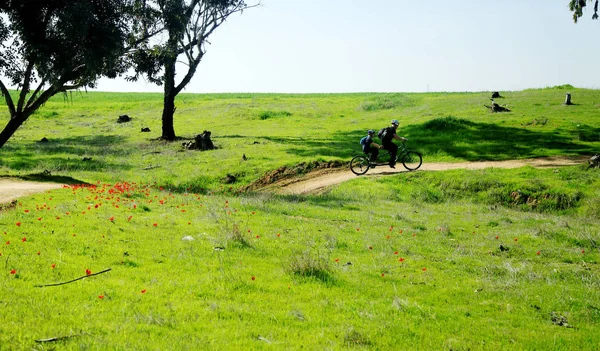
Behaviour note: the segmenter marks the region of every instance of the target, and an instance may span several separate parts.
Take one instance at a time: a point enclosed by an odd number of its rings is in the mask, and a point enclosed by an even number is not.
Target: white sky
[[[202,93],[213,92],[274,92],[281,93],[474,91],[503,91],[571,84],[577,87],[600,88],[600,70],[596,66],[600,58],[600,46],[596,44],[600,35],[600,21],[591,21],[592,9],[590,5],[577,25],[573,23],[567,0],[261,0],[262,6],[231,17],[210,37],[207,52],[186,92]],[[135,83],[105,79],[100,81],[98,91],[162,91],[160,87],[142,82]]]

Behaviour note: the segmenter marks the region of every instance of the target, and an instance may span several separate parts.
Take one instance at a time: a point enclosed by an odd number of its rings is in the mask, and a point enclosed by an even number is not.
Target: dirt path
[[[297,194],[320,193],[329,187],[357,177],[349,169],[335,170],[328,169],[312,172],[300,178],[282,180],[265,187],[263,191],[272,191],[284,194]],[[542,168],[567,166],[587,163],[589,156],[579,156],[575,157],[552,157],[520,160],[444,163],[424,163],[418,171],[438,171],[456,169],[511,168],[516,168],[529,165],[535,167]],[[6,204],[20,197],[63,187],[63,184],[25,181],[8,178],[0,178],[0,204]],[[370,170],[364,177],[378,177],[407,171],[399,164],[395,170],[384,165]]]
[[[506,169],[524,167],[529,165],[537,168],[544,168],[577,165],[587,163],[589,156],[577,156],[575,157],[552,157],[518,160],[496,161],[466,162],[450,163],[430,163],[424,162],[419,171],[438,171],[456,169],[469,169],[474,170],[488,168],[504,168]],[[305,176],[300,179],[290,180],[284,180],[273,184],[268,187],[271,191],[277,191],[283,194],[299,194],[320,193],[329,187],[357,177],[348,169],[341,171],[327,173],[316,171]],[[386,166],[381,166],[374,169],[370,169],[363,177],[377,177],[385,175],[407,172],[400,163],[394,170]]]
[[[20,197],[34,194],[53,189],[62,188],[62,184],[25,181],[12,178],[0,179],[0,204],[6,204]]]

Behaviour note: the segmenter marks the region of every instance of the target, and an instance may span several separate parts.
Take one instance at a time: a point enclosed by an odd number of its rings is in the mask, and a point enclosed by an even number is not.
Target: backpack
[[[366,136],[360,139],[360,145],[364,147],[365,146],[367,145],[367,140],[368,136]]]
[[[382,128],[378,133],[378,137],[383,141],[381,142],[386,142],[391,141],[391,140],[393,137],[393,132],[389,131],[389,128],[385,127],[387,128]]]

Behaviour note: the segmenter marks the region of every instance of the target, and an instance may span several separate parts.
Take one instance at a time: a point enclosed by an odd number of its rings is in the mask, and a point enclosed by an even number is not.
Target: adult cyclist
[[[394,139],[399,140],[406,141],[407,139],[403,137],[398,136],[396,132],[399,125],[398,120],[394,119],[389,127],[384,128],[379,132],[379,136],[382,141],[382,145],[383,149],[388,150],[391,156],[389,164],[390,168],[395,168],[395,164],[398,148],[398,147],[393,141]]]

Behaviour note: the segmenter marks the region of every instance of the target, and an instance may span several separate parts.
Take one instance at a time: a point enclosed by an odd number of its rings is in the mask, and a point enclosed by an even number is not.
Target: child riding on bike
[[[379,152],[379,150],[382,146],[378,144],[373,141],[374,131],[372,130],[368,130],[367,134],[368,135],[362,138],[361,137],[360,144],[361,144],[363,153],[370,155],[370,162],[374,163],[376,160],[378,156]]]

